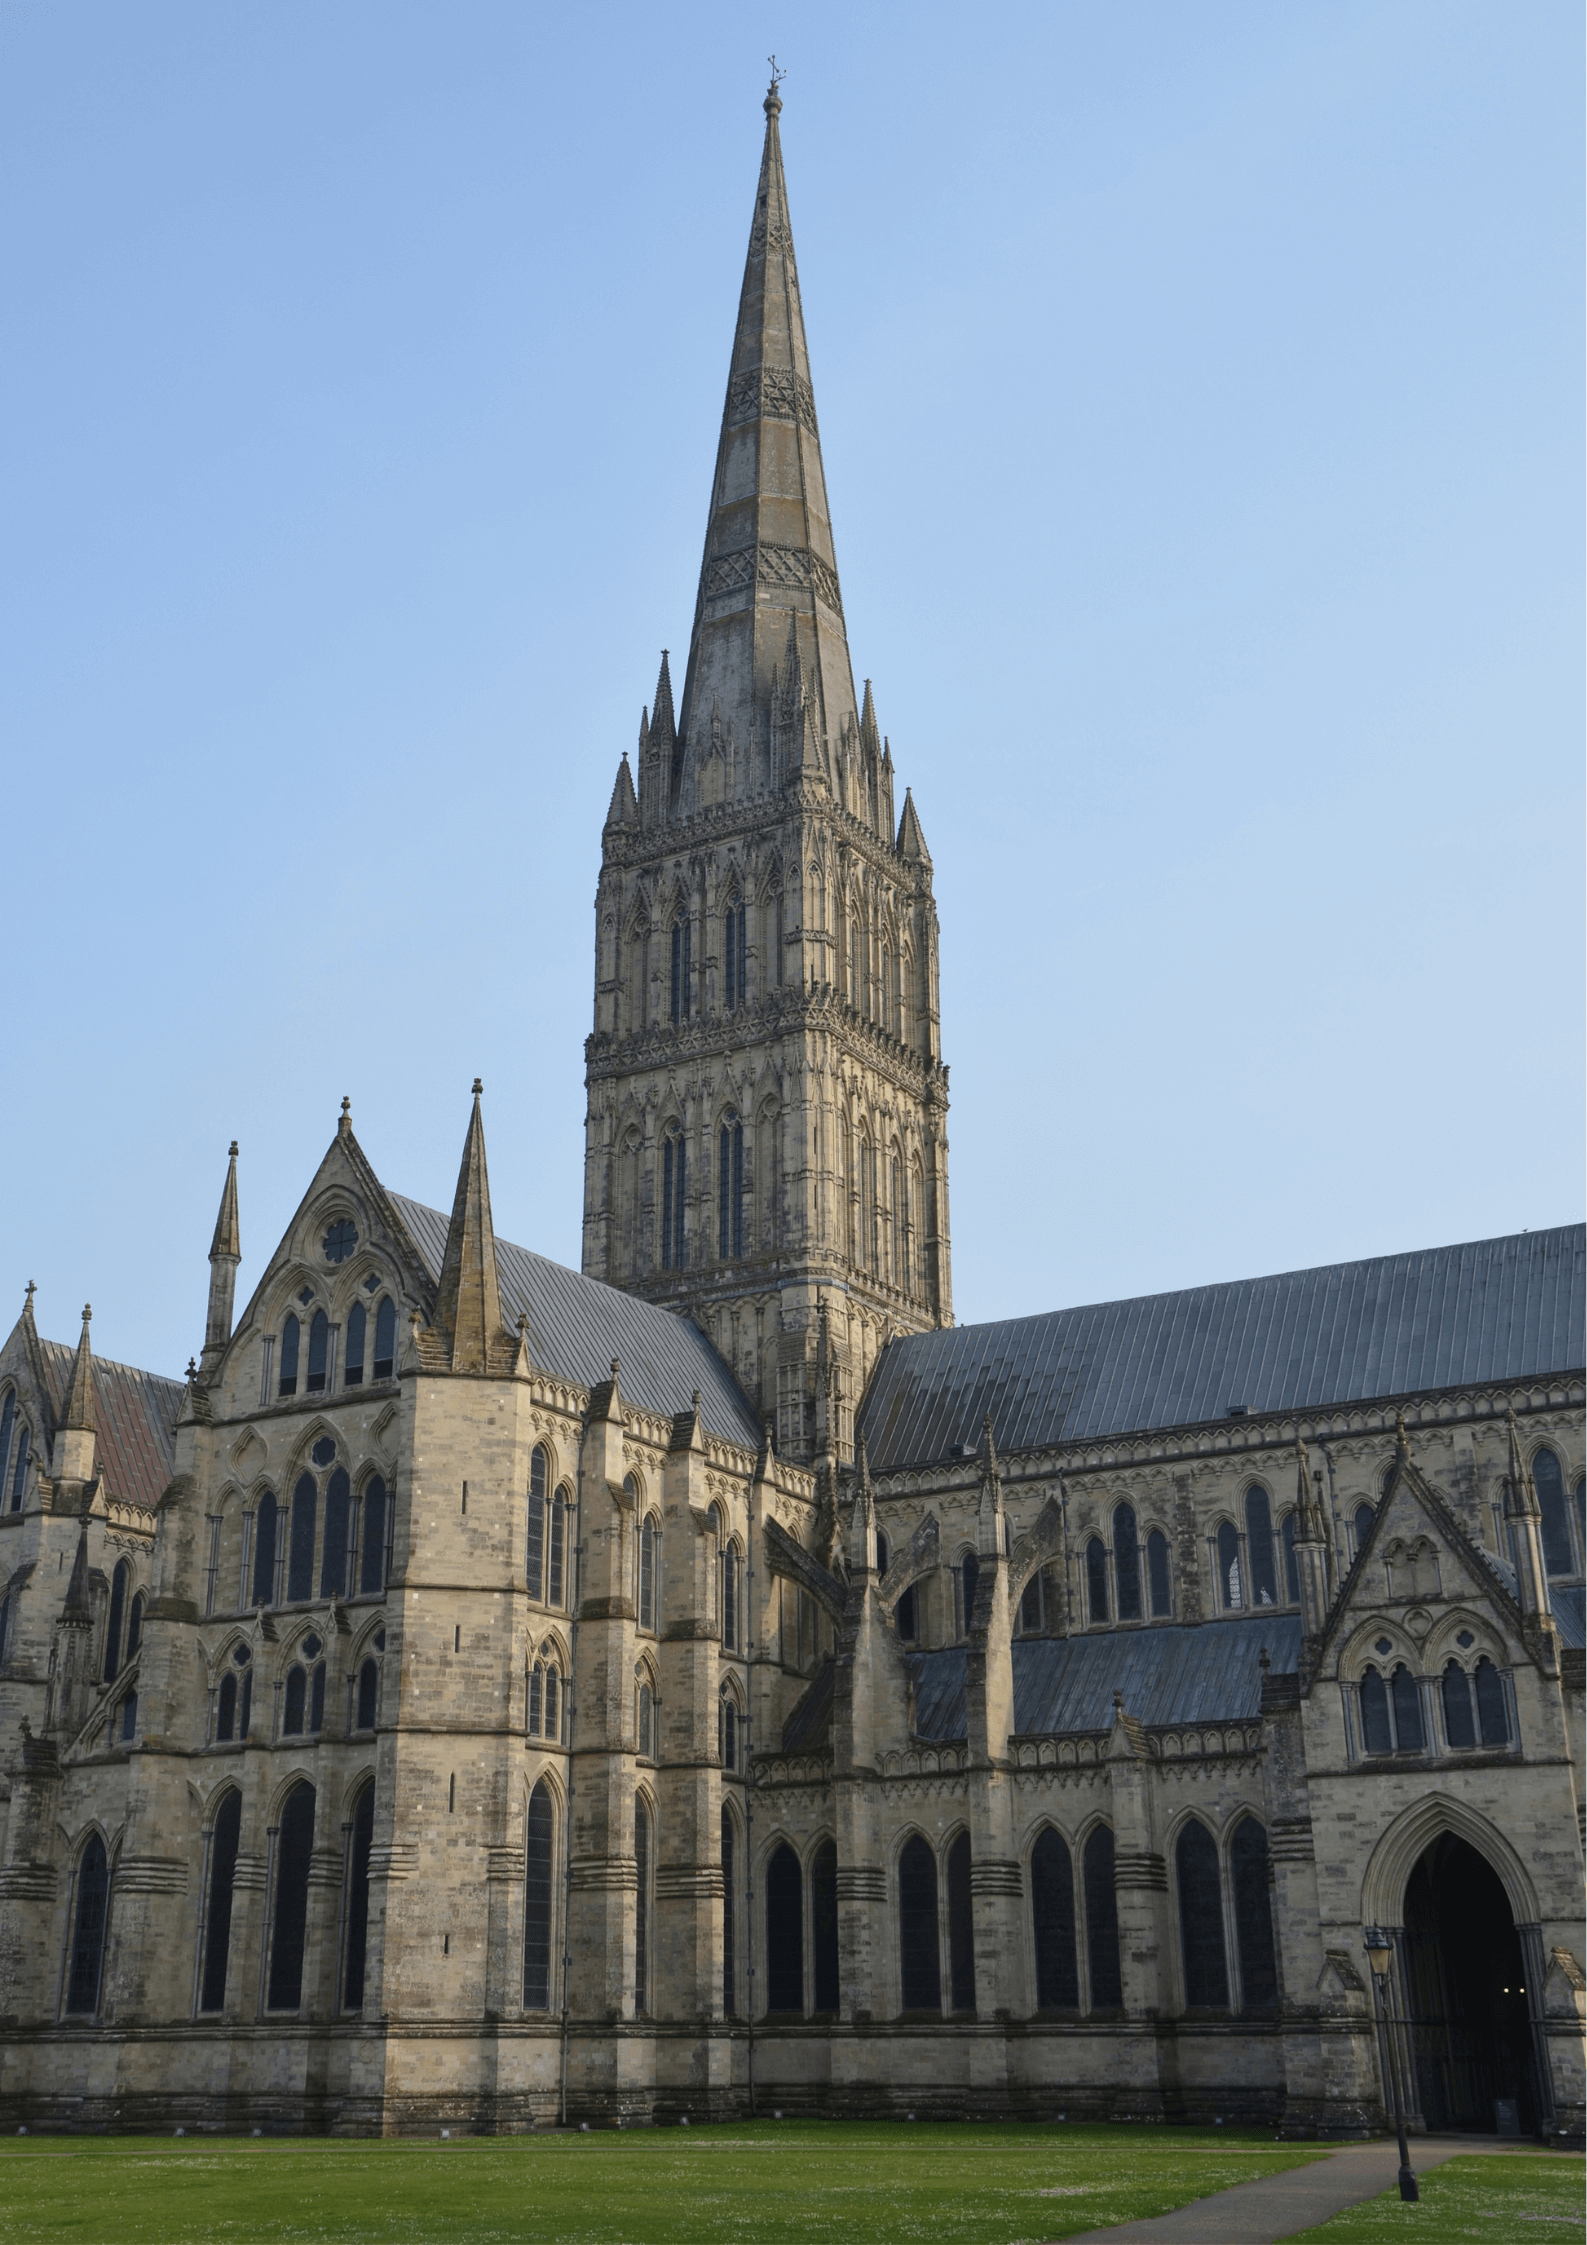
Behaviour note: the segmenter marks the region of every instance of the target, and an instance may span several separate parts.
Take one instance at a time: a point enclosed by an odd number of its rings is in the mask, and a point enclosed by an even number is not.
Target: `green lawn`
[[[872,2245],[879,2240],[928,2239],[935,2245],[1025,2245],[1168,2209],[1250,2177],[1306,2163],[1318,2150],[1233,2131],[1130,2127],[764,2123],[435,2142],[31,2137],[0,2149],[0,2245],[60,2240],[105,2240],[111,2245],[206,2245],[213,2240],[315,2241],[315,2245],[470,2245],[512,2240],[561,2245]]]
[[[1587,2179],[1581,2158],[1477,2154],[1461,2156],[1418,2177],[1421,2201],[1406,2206],[1395,2188],[1287,2241],[1287,2245],[1349,2245],[1352,2240],[1377,2241],[1393,2236],[1426,2245],[1478,2238],[1492,2245],[1543,2245],[1548,2238],[1581,2238],[1587,2225],[1584,2201]]]

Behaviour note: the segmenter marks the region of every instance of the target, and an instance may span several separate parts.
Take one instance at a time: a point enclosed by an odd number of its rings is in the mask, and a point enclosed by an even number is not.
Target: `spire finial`
[[[473,1079],[472,1088],[472,1095],[477,1099],[482,1096],[483,1087],[481,1078],[477,1076]]]
[[[33,1303],[36,1290],[35,1282],[30,1279],[26,1284],[23,1317],[29,1319],[33,1317]]]
[[[351,1135],[351,1126],[350,1111],[351,1105],[349,1096],[344,1095],[341,1102],[341,1110],[338,1125],[338,1136],[347,1137]]]
[[[61,1428],[91,1432],[96,1430],[95,1396],[92,1375],[92,1354],[89,1329],[91,1321],[91,1305],[84,1304],[82,1327],[61,1422]]]
[[[774,121],[780,113],[782,106],[779,88],[788,73],[777,65],[775,53],[768,57],[771,73],[770,82],[763,106],[769,120]]]

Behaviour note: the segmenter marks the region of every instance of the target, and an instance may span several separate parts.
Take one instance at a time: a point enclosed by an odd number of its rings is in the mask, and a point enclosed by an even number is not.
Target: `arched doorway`
[[[1404,1960],[1416,2102],[1429,2129],[1493,2132],[1510,2116],[1499,2108],[1513,2103],[1519,2129],[1531,2134],[1538,2118],[1527,1967],[1505,1886],[1482,1854],[1468,1842],[1446,1831],[1422,1851],[1407,1882],[1404,1907]]]

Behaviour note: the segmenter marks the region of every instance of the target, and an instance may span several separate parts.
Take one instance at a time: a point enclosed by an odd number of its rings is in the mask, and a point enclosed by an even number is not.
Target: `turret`
[[[238,1143],[234,1140],[230,1143],[228,1169],[209,1254],[210,1269],[209,1296],[201,1368],[206,1373],[214,1369],[230,1337],[233,1320],[235,1283],[240,1259],[240,1239],[237,1180]]]
[[[91,1306],[85,1304],[80,1337],[63,1414],[54,1436],[51,1465],[51,1478],[57,1482],[86,1483],[93,1479],[97,1433],[90,1336]]]
[[[501,1303],[481,1115],[482,1082],[478,1077],[473,1082],[473,1104],[443,1257],[433,1322],[447,1349],[452,1371],[482,1374],[490,1371],[492,1349],[508,1343]]]
[[[980,1491],[977,1530],[977,1552],[984,1565],[988,1559],[1000,1562],[1006,1554],[1007,1530],[999,1463],[996,1451],[992,1421],[989,1413],[983,1421]]]
[[[1320,1498],[1321,1472],[1312,1477],[1305,1441],[1297,1437],[1296,1450],[1297,1465],[1296,1524],[1294,1544],[1305,1635],[1318,1636],[1325,1625],[1331,1599],[1328,1538]]]

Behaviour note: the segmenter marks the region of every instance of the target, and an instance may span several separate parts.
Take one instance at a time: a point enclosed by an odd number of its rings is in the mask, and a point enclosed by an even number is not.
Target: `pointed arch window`
[[[1571,1544],[1569,1517],[1563,1474],[1559,1457],[1550,1447],[1537,1450],[1532,1460],[1532,1473],[1541,1515],[1542,1543],[1546,1569],[1549,1576],[1565,1576],[1577,1571]]]
[[[144,1593],[140,1591],[133,1596],[128,1614],[125,1660],[130,1663],[140,1650],[145,1609]]]
[[[362,1540],[359,1581],[361,1595],[377,1595],[384,1590],[389,1562],[389,1538],[390,1516],[386,1486],[382,1478],[376,1474],[366,1483],[362,1501]]]
[[[737,1707],[728,1687],[724,1686],[719,1695],[719,1760],[724,1770],[735,1771],[738,1766],[738,1742],[739,1720]]]
[[[278,1509],[274,1493],[267,1489],[260,1496],[255,1510],[254,1557],[251,1602],[257,1607],[265,1607],[273,1603],[276,1568]]]
[[[1071,1853],[1063,1837],[1049,1824],[1038,1836],[1030,1861],[1037,2011],[1079,2010],[1079,1988],[1076,1955],[1075,1893]]]
[[[318,1492],[313,1476],[305,1472],[293,1488],[289,1519],[289,1546],[287,1603],[306,1601],[313,1597],[313,1565],[317,1530]]]
[[[742,1258],[744,1251],[744,1136],[741,1117],[730,1111],[723,1119],[719,1132],[718,1192],[718,1254],[722,1260]]]
[[[531,1735],[540,1735],[544,1720],[544,1668],[541,1662],[535,1661],[529,1671],[528,1680],[526,1726]]]
[[[367,1330],[367,1315],[363,1303],[353,1302],[348,1313],[345,1332],[345,1359],[342,1377],[345,1388],[363,1384],[364,1377]]]
[[[1258,1484],[1252,1484],[1245,1493],[1246,1538],[1249,1567],[1251,1603],[1256,1607],[1274,1607],[1278,1601],[1271,1505],[1268,1491]]]
[[[830,1837],[819,1844],[810,1862],[813,2007],[815,2015],[837,2016],[840,2006],[840,1979],[837,1889],[837,1847]]]
[[[118,1561],[113,1572],[104,1649],[103,1678],[107,1682],[114,1679],[122,1666],[121,1645],[126,1599],[130,1581],[130,1567],[125,1559]]]
[[[1091,2010],[1119,2009],[1123,2002],[1115,1880],[1115,1843],[1112,1828],[1099,1824],[1088,1837],[1083,1854],[1083,1873]]]
[[[1281,1540],[1283,1553],[1286,1597],[1289,1605],[1298,1605],[1300,1601],[1299,1567],[1295,1544],[1297,1528],[1297,1512],[1293,1508],[1284,1514],[1281,1524]]]
[[[1368,1754],[1424,1751],[1425,1741],[1418,1683],[1404,1662],[1398,1663],[1387,1680],[1377,1667],[1369,1665],[1364,1671],[1358,1688],[1364,1747]]]
[[[899,1858],[899,1923],[902,2000],[904,2011],[941,2011],[941,1981],[936,1858],[928,1843],[919,1833],[910,1836]]]
[[[747,915],[742,900],[735,895],[724,916],[724,982],[726,1011],[735,1011],[747,1002]]]
[[[1512,1741],[1505,1694],[1500,1674],[1491,1660],[1482,1655],[1478,1660],[1474,1674],[1474,1681],[1481,1743],[1485,1746],[1506,1746]]]
[[[724,1804],[720,1822],[723,1899],[722,2000],[724,2016],[733,2017],[737,2013],[736,1992],[736,1835],[732,1812]]]
[[[676,1025],[690,1018],[691,1004],[692,954],[692,932],[690,920],[683,915],[674,920],[671,932],[670,997],[670,1019]]]
[[[1239,1611],[1244,1607],[1243,1578],[1238,1532],[1233,1521],[1224,1520],[1215,1533],[1220,1601],[1225,1611]]]
[[[368,1657],[361,1663],[358,1676],[355,1727],[361,1731],[374,1731],[377,1723],[379,1688],[379,1662],[373,1657]]]
[[[1375,1516],[1374,1509],[1370,1503],[1363,1502],[1356,1507],[1352,1522],[1354,1554],[1358,1556],[1365,1544]]]
[[[664,1139],[662,1151],[663,1182],[662,1197],[662,1269],[681,1270],[686,1267],[685,1240],[685,1216],[687,1192],[687,1150],[681,1132],[673,1129]]]
[[[376,1312],[374,1359],[372,1369],[373,1379],[378,1382],[393,1379],[396,1345],[396,1308],[391,1298],[387,1296],[382,1298]]]
[[[1168,1539],[1161,1530],[1153,1529],[1147,1537],[1147,1569],[1152,1618],[1170,1618],[1172,1613],[1171,1554]]]
[[[271,1949],[267,1993],[267,2009],[295,2011],[301,2007],[309,1880],[313,1845],[316,1801],[315,1786],[305,1781],[295,1785],[284,1803],[276,1839]]]
[[[306,1393],[320,1393],[327,1390],[330,1336],[328,1317],[323,1310],[316,1310],[310,1324]]]
[[[79,1858],[72,1916],[72,1937],[65,2006],[66,2015],[91,2017],[98,2012],[109,1905],[110,1882],[108,1858],[103,1840],[97,1832],[90,1837]]]
[[[23,1507],[31,1438],[29,1426],[24,1422],[19,1425],[16,1437],[14,1462],[11,1475],[10,1510],[14,1513],[20,1511]]]
[[[551,2001],[551,1974],[554,1895],[554,1818],[550,1789],[543,1777],[532,1790],[526,1821],[526,1873],[523,2001],[526,2010],[549,2010]]]
[[[375,1788],[372,1780],[361,1789],[354,1810],[348,1841],[346,1927],[341,2008],[349,2012],[361,2011],[365,1995],[369,1907],[370,1865],[373,1839]]]
[[[215,1816],[210,1835],[210,1861],[205,1913],[204,1957],[199,2008],[202,2013],[218,2013],[224,2008],[237,1857],[239,1850],[242,1798],[236,1788],[228,1789]]]
[[[637,1737],[637,1751],[640,1757],[652,1761],[656,1759],[656,1704],[653,1689],[644,1671],[638,1669],[636,1676],[638,1680],[636,1733]]]
[[[912,1186],[912,1170],[910,1165],[895,1161],[894,1171],[895,1223],[897,1251],[895,1282],[903,1292],[915,1292],[914,1197]]]
[[[226,1744],[247,1738],[250,1726],[252,1666],[250,1648],[240,1645],[233,1649],[231,1665],[221,1679],[217,1699],[215,1737],[218,1744]]]
[[[740,1581],[742,1568],[742,1558],[736,1543],[730,1543],[722,1559],[722,1640],[725,1651],[737,1651],[739,1644]]]
[[[658,1546],[659,1538],[654,1516],[646,1517],[640,1531],[638,1559],[639,1569],[638,1622],[641,1629],[654,1632],[656,1626],[656,1585]]]
[[[1266,1830],[1254,1817],[1246,1816],[1235,1829],[1229,1852],[1234,1922],[1240,1974],[1242,2008],[1247,2011],[1274,2011],[1278,2004],[1278,1988],[1269,1881],[1269,1854]]]
[[[560,1485],[551,1500],[546,1604],[560,1609],[565,1603],[566,1548],[569,1505],[569,1491]]]
[[[325,1528],[320,1577],[320,1597],[343,1596],[346,1590],[351,1506],[351,1479],[344,1468],[339,1466],[331,1473],[326,1492]]]
[[[122,1743],[132,1743],[136,1734],[138,1698],[135,1690],[128,1693],[119,1706],[119,1735]]]
[[[1114,1566],[1118,1619],[1137,1620],[1142,1617],[1142,1608],[1139,1541],[1136,1515],[1133,1506],[1126,1502],[1114,1509],[1113,1524]]]
[[[538,1602],[544,1599],[546,1533],[549,1475],[549,1454],[542,1446],[536,1446],[531,1455],[527,1519],[526,1582],[530,1597]]]
[[[784,1840],[773,1852],[766,1871],[767,2008],[772,2013],[804,2015],[804,1913],[802,1868],[794,1849]]]
[[[1176,1872],[1186,2004],[1193,2009],[1227,2009],[1229,2000],[1221,1889],[1217,1851],[1212,1835],[1200,1821],[1193,1819],[1182,1828],[1176,1847]]]
[[[948,1849],[946,1868],[950,2005],[951,2012],[973,2014],[976,2007],[973,1906],[971,1884],[972,1846],[969,1832],[961,1830]]]
[[[1100,1537],[1093,1536],[1088,1542],[1086,1549],[1086,1566],[1088,1618],[1092,1624],[1105,1623],[1110,1619],[1109,1610],[1106,1549]]]
[[[282,1329],[278,1391],[279,1397],[290,1397],[297,1393],[301,1328],[296,1313],[288,1313]]]
[[[650,1934],[651,1822],[648,1807],[642,1799],[635,1799],[636,1898],[635,1903],[635,2013],[642,2016],[648,2009],[650,1978]]]

